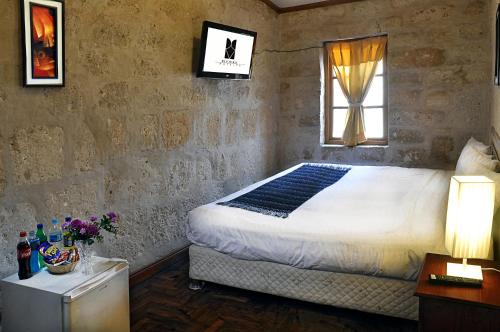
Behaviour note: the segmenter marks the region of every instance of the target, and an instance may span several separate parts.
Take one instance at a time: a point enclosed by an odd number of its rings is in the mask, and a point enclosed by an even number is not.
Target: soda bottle
[[[30,265],[31,252],[31,248],[29,243],[27,239],[27,235],[24,231],[20,233],[20,241],[17,246],[17,255],[19,267],[18,274],[20,280],[27,279],[32,276]]]
[[[53,219],[52,222],[52,226],[49,235],[49,241],[52,245],[56,246],[59,250],[63,250],[64,249],[62,232],[61,228],[57,219]]]
[[[47,242],[47,237],[43,229],[43,224],[37,224],[37,228],[36,237],[39,239],[40,243],[40,244],[46,242]],[[42,256],[43,255],[38,255],[38,259],[40,268],[42,268],[46,266],[46,265]]]
[[[40,244],[40,240],[36,237],[35,232],[36,231],[30,231],[28,240],[30,244],[31,250],[30,266],[32,274],[39,272],[40,268],[39,258],[39,254],[38,249]]]

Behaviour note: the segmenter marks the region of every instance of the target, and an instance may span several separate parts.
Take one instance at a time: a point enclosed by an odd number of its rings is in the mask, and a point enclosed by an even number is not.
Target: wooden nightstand
[[[461,263],[461,260],[452,259],[448,256],[427,253],[424,265],[420,274],[415,295],[419,297],[419,331],[437,331],[441,332],[456,331],[475,331],[479,332],[500,331],[500,273],[493,271],[483,271],[483,288],[470,288],[429,284],[428,280],[429,274],[446,274],[446,262],[452,262]],[[470,259],[470,264],[477,264],[485,268],[495,268],[499,269],[499,265],[491,261]]]

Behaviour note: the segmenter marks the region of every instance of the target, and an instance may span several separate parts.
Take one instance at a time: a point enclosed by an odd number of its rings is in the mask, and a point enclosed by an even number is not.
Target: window
[[[388,108],[387,79],[387,67],[386,54],[378,64],[376,74],[371,84],[370,89],[363,103],[365,130],[367,141],[361,145],[387,145],[388,132],[387,127],[388,118],[387,114]],[[325,144],[344,144],[342,138],[349,104],[342,91],[330,61],[329,57],[326,53],[325,58],[326,67],[325,76],[325,117]]]

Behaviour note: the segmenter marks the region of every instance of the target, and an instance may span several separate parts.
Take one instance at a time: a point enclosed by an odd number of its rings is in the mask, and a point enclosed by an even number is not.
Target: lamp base
[[[452,276],[467,278],[481,280],[483,280],[482,270],[481,266],[477,265],[460,264],[454,263],[447,263],[447,275]]]

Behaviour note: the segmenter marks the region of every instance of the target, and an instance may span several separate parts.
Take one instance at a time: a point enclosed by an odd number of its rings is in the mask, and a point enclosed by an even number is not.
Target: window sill
[[[344,145],[336,144],[321,144],[319,145],[323,148],[349,148],[353,149],[358,148],[364,149],[362,148],[388,148],[389,146],[388,144],[380,145],[358,145],[353,147],[349,147]]]

